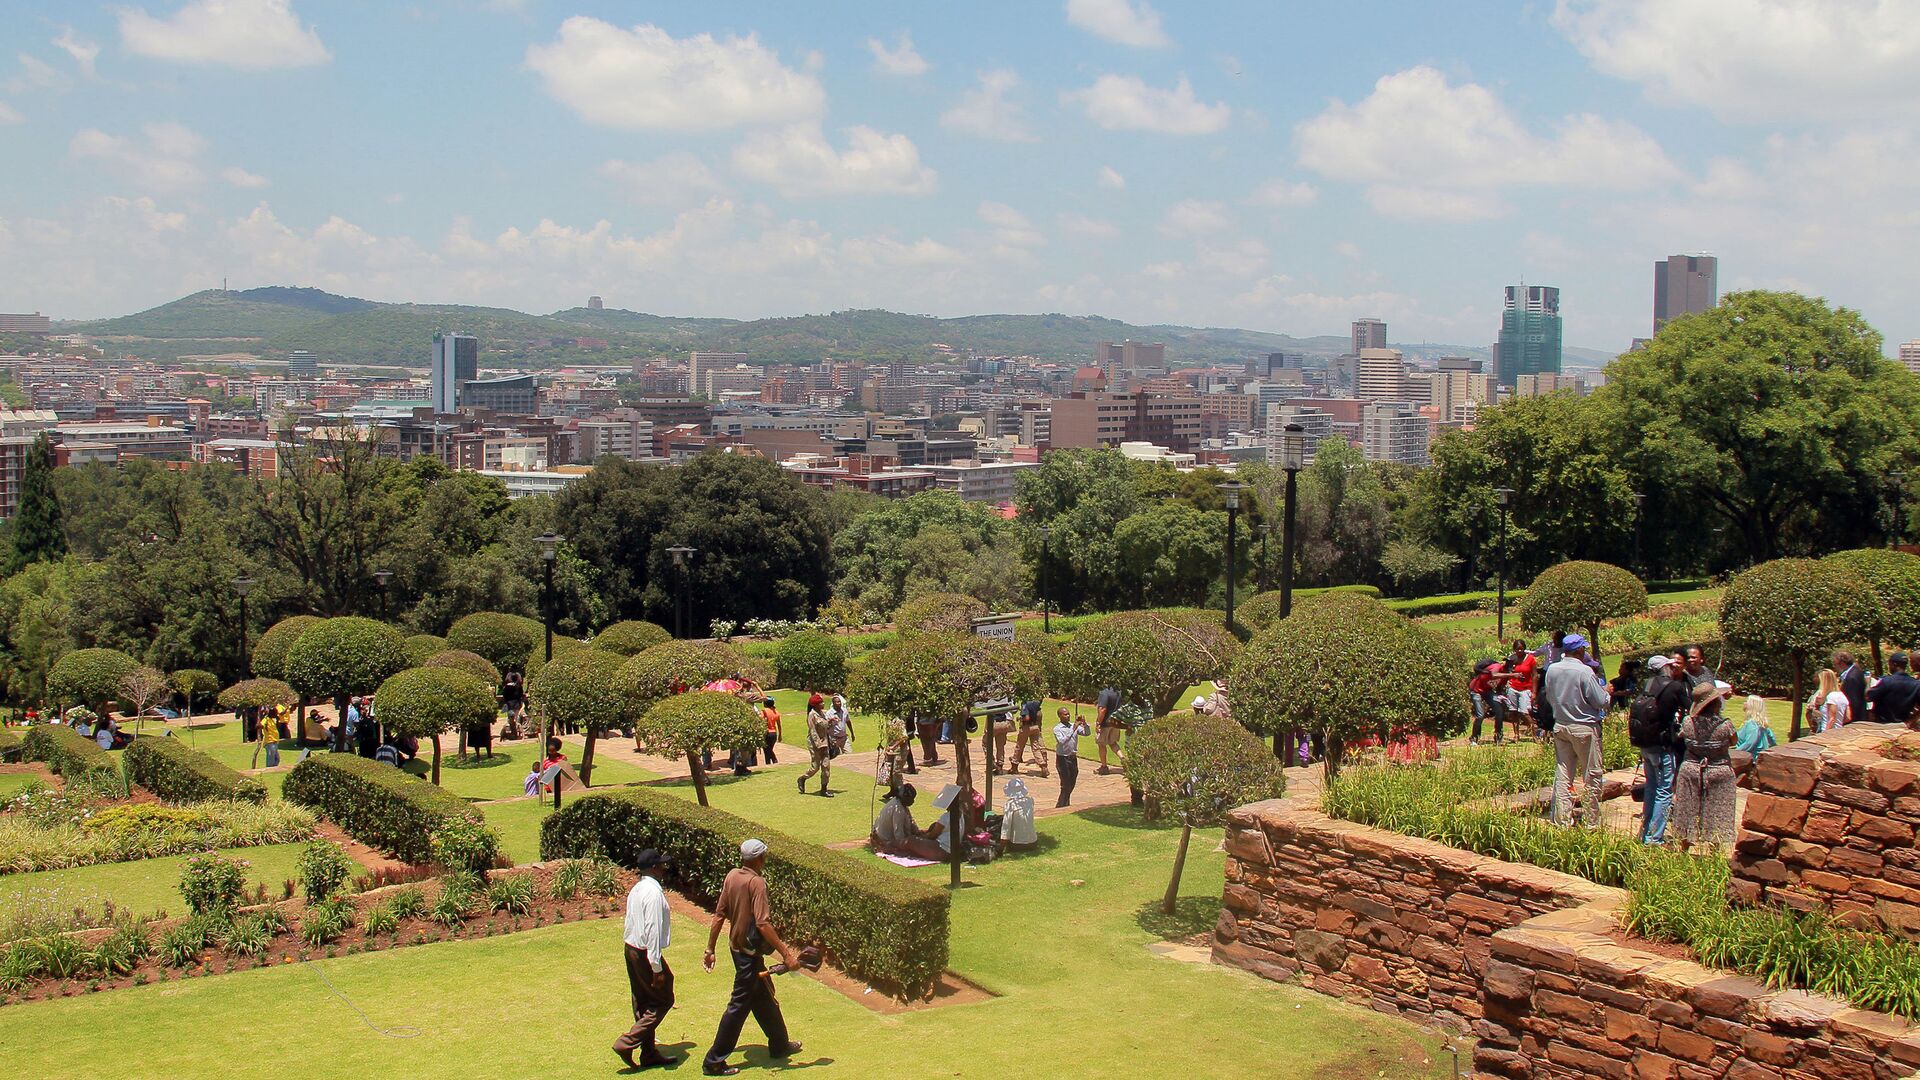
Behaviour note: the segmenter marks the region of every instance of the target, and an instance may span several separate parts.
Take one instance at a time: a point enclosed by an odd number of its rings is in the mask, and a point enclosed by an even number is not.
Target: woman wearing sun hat
[[[1679,730],[1684,756],[1676,776],[1670,834],[1685,852],[1694,842],[1730,847],[1735,835],[1736,778],[1730,754],[1736,736],[1731,721],[1724,715],[1723,704],[1733,691],[1730,685],[1720,680],[1694,687],[1692,708]]]

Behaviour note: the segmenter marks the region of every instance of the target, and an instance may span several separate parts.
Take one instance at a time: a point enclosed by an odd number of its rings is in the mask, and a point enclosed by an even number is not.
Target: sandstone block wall
[[[1920,825],[1920,751],[1920,733],[1891,724],[1856,724],[1763,752],[1755,761],[1752,784],[1733,861],[1733,894],[1738,901],[1775,903],[1800,910],[1824,909],[1848,925],[1920,939],[1920,849],[1914,845]]]

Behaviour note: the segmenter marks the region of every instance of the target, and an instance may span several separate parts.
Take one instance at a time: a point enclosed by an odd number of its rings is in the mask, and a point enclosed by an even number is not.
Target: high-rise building
[[[1656,333],[1667,322],[1682,315],[1708,311],[1717,304],[1717,257],[1703,255],[1674,255],[1655,263],[1654,310],[1654,329]]]
[[[1292,369],[1296,370],[1304,368],[1304,353],[1274,352],[1267,354],[1264,370],[1258,373],[1264,376],[1271,376],[1277,371]]]
[[[1383,348],[1365,348],[1359,354],[1355,380],[1355,396],[1362,399],[1379,400],[1403,400],[1407,392],[1407,375],[1406,368],[1401,351]]]
[[[1505,306],[1498,342],[1494,347],[1495,372],[1500,385],[1511,387],[1522,374],[1560,373],[1562,366],[1562,320],[1560,314],[1560,291],[1557,287],[1518,285],[1505,288]]]
[[[1283,463],[1282,440],[1286,425],[1295,424],[1301,426],[1305,444],[1304,464],[1313,465],[1320,443],[1333,435],[1333,417],[1323,410],[1313,406],[1296,403],[1275,403],[1268,408],[1266,420],[1267,463],[1277,467]]]
[[[1920,339],[1901,343],[1898,349],[1898,357],[1901,363],[1916,374],[1920,374]]]
[[[1472,370],[1447,366],[1448,358],[1442,358],[1440,369],[1427,376],[1431,383],[1430,403],[1437,409],[1439,421],[1454,423],[1466,421],[1476,414],[1478,406],[1489,403],[1494,399],[1490,378],[1479,371],[1480,361],[1471,360]]]
[[[726,365],[741,365],[747,363],[748,355],[744,353],[731,353],[694,351],[690,355],[688,378],[688,394],[698,396],[705,392],[701,384],[700,369],[703,365],[711,366]]]
[[[1375,402],[1365,406],[1362,417],[1363,454],[1369,460],[1415,465],[1430,465],[1431,421],[1408,404],[1397,402]]]
[[[430,397],[434,412],[438,414],[451,414],[458,410],[462,384],[477,378],[477,338],[469,335],[442,333],[434,336],[430,378],[431,386]]]
[[[1159,343],[1145,343],[1128,340],[1117,344],[1109,342],[1097,342],[1094,351],[1094,363],[1099,364],[1112,364],[1124,371],[1136,371],[1145,370],[1160,371],[1166,368],[1165,344]]]
[[[317,374],[317,359],[314,354],[306,350],[292,350],[287,357],[287,373],[289,378],[314,378]]]
[[[1386,323],[1378,318],[1361,318],[1353,322],[1351,327],[1352,339],[1351,353],[1357,356],[1369,349],[1386,349],[1387,345]]]

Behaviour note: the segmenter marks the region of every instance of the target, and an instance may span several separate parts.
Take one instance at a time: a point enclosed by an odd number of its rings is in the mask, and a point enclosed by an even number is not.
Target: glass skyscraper
[[[1494,348],[1494,367],[1499,385],[1513,387],[1520,375],[1559,374],[1562,369],[1562,325],[1558,287],[1518,285],[1505,288],[1505,305],[1498,341]]]

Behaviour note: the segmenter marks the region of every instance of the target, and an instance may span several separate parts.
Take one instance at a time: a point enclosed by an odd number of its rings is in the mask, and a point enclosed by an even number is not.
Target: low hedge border
[[[228,799],[265,804],[267,789],[258,781],[243,775],[225,764],[186,745],[178,738],[142,735],[136,737],[123,751],[123,763],[128,779],[169,803],[191,803],[214,799]]]
[[[24,759],[45,762],[55,773],[69,780],[75,780],[87,773],[99,772],[118,780],[121,772],[111,755],[92,740],[64,725],[43,723],[31,726],[23,740],[22,747]]]
[[[1410,618],[1477,612],[1492,612],[1499,595],[1497,591],[1474,592],[1385,601],[1386,606]],[[1509,589],[1505,596],[1509,606],[1515,605],[1524,595],[1525,589]]]
[[[21,737],[13,731],[0,729],[0,762],[16,762],[21,759],[23,752],[23,743]]]
[[[432,861],[432,838],[443,824],[458,819],[480,821],[478,813],[464,800],[441,788],[391,766],[349,754],[322,753],[309,756],[288,774],[282,790],[283,798],[323,814],[355,839],[410,863],[423,864]]]
[[[641,788],[580,797],[544,821],[540,855],[545,859],[602,855],[630,868],[641,850],[654,847],[673,860],[672,879],[682,891],[703,904],[712,905],[727,872],[739,865],[739,844],[757,836],[770,847],[765,867],[776,925],[791,944],[819,941],[843,970],[907,999],[929,997],[948,962],[950,897],[946,891],[666,793]]]

